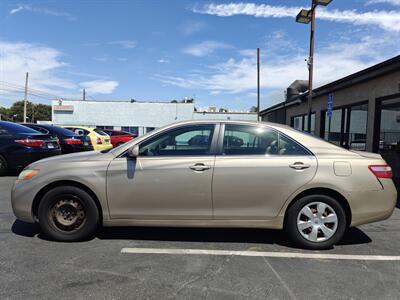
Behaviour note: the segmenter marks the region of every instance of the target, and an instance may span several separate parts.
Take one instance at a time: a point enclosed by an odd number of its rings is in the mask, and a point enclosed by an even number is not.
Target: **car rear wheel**
[[[285,228],[291,238],[301,247],[311,249],[317,250],[330,248],[342,239],[346,226],[346,215],[344,210],[338,201],[331,197],[324,195],[310,195],[302,198],[295,202],[288,210],[285,224]]]
[[[50,238],[55,240],[67,242],[86,240],[92,236],[98,227],[99,221],[99,211],[94,201],[88,193],[81,189],[73,186],[61,186],[53,189],[46,193],[39,205],[38,212],[38,217],[40,226],[44,234]]]
[[[1,155],[0,156],[0,176],[3,176],[7,174],[8,170],[7,162],[5,158]]]

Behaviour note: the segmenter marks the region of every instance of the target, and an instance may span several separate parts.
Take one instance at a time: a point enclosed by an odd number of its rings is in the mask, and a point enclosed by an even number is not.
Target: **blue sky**
[[[309,26],[295,23],[294,18],[299,9],[310,5],[310,0],[269,0],[244,2],[232,1],[151,0],[143,1],[77,1],[2,1],[0,6],[0,105],[7,106],[23,97],[22,91],[26,72],[30,73],[30,101],[47,103],[54,98],[81,98],[82,88],[86,87],[88,99],[101,99],[157,101],[166,101],[194,97],[197,107],[215,106],[238,110],[247,110],[256,103],[256,48],[260,46],[262,55],[261,101],[263,108],[283,100],[285,88],[295,79],[307,79],[307,69],[305,61],[308,55]],[[316,87],[400,54],[400,0],[333,0],[327,9],[318,8],[317,19],[315,70]]]

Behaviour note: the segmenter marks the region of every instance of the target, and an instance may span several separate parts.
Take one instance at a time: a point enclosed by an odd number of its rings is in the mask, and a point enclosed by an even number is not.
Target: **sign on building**
[[[333,94],[329,94],[328,97],[327,113],[327,115],[330,119],[332,117],[332,113],[333,99]]]

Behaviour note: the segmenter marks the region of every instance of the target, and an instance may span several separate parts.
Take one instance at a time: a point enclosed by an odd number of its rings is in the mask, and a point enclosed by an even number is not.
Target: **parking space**
[[[178,298],[203,299],[321,299],[328,298],[351,299],[399,299],[400,271],[399,251],[400,247],[400,211],[398,208],[389,220],[349,230],[341,244],[330,250],[315,252],[296,249],[281,231],[269,230],[237,229],[107,228],[99,230],[96,238],[90,241],[78,243],[61,243],[48,241],[41,235],[37,226],[16,221],[12,213],[10,203],[10,190],[15,177],[1,177],[0,185],[0,298],[51,298],[60,297],[70,299],[89,297],[99,299],[121,298],[142,299],[174,299]],[[267,254],[255,257],[250,255],[255,252]],[[350,259],[346,255],[366,256]],[[382,260],[373,260],[376,255],[383,256]],[[197,253],[190,253],[189,249],[195,249]],[[289,257],[306,255],[311,257]]]

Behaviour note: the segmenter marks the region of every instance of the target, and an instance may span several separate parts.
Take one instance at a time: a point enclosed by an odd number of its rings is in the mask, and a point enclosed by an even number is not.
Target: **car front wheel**
[[[86,192],[78,187],[70,186],[59,186],[47,192],[44,196],[39,205],[38,212],[39,223],[42,230],[45,235],[54,240],[68,242],[85,240],[91,237],[96,230],[99,222],[99,211],[92,197]]]
[[[346,228],[346,215],[344,209],[338,201],[331,197],[324,195],[310,195],[302,198],[295,202],[288,210],[285,224],[285,228],[291,238],[301,247],[311,249],[318,250],[330,248],[341,240]]]

